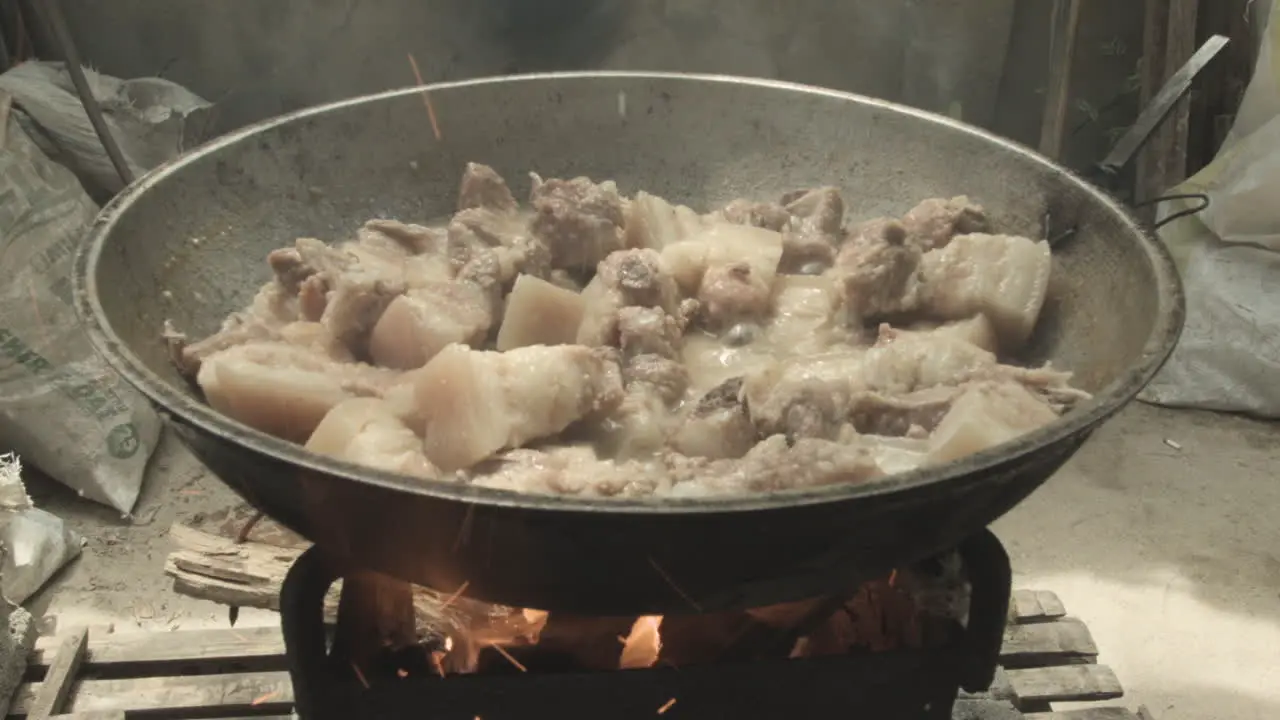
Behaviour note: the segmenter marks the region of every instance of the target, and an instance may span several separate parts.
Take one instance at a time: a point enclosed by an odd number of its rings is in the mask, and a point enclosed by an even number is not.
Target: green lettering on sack
[[[97,420],[102,421],[128,411],[128,407],[114,390],[101,380],[92,380],[77,382],[67,382],[71,379],[55,378],[52,382],[56,383],[60,391],[69,398],[87,415]],[[25,369],[33,376],[41,376],[54,369],[53,364],[39,354],[10,329],[0,327],[0,359],[6,358]]]
[[[112,427],[107,436],[106,441],[108,452],[114,457],[122,460],[130,458],[138,452],[141,444],[136,426],[130,422]]]

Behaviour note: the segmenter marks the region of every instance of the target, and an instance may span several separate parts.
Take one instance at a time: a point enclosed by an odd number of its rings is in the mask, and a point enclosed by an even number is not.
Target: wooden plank
[[[60,644],[39,691],[33,700],[29,714],[33,720],[46,720],[55,713],[59,713],[63,708],[75,682],[77,673],[84,657],[88,638],[88,628],[79,628],[65,636]]]
[[[283,639],[279,628],[270,626],[233,629],[183,630],[168,632],[134,632],[98,636],[90,635],[84,665],[86,670],[119,674],[126,672],[142,673],[155,666],[232,663],[249,665],[258,670],[285,668]],[[53,659],[54,651],[39,640],[30,662],[35,667],[45,666]]]
[[[1168,75],[1165,65],[1165,48],[1168,34],[1169,6],[1170,0],[1144,0],[1143,51],[1141,63],[1139,103],[1144,109],[1160,89]],[[1140,201],[1160,196],[1167,188],[1164,163],[1160,160],[1156,138],[1152,138],[1150,142],[1140,151],[1136,163],[1134,197]],[[1145,207],[1139,210],[1140,217],[1148,222],[1154,221],[1156,208]]]
[[[1053,622],[1018,625],[1007,627],[999,661],[1003,666],[1010,669],[1097,661],[1098,649],[1085,624],[1075,619],[1061,619]]]
[[[237,544],[230,540],[197,531],[182,525],[173,525],[169,534],[178,549],[166,558],[165,572],[175,579],[174,591],[229,605],[277,610],[280,586],[289,568],[301,553],[300,549],[275,547],[256,543]],[[337,590],[330,593],[331,611],[336,612]]]
[[[278,610],[279,591],[287,571],[303,550],[298,548],[285,548],[254,542],[240,543],[178,524],[172,527],[170,535],[178,548],[166,558],[165,572],[174,578],[174,590],[178,593],[235,606]],[[444,637],[472,624],[473,616],[478,617],[488,608],[466,598],[415,586],[412,590],[417,630],[420,637]],[[341,587],[340,580],[331,589],[325,601],[325,618],[331,623],[337,616]]]
[[[1162,157],[1157,160],[1164,163],[1164,177],[1167,187],[1173,187],[1187,178],[1187,157],[1190,117],[1190,100],[1185,96],[1178,104],[1160,132],[1157,146]],[[1197,50],[1196,36],[1199,0],[1172,0],[1170,5],[1165,52],[1165,73],[1167,77],[1184,65]]]
[[[1048,158],[1057,159],[1061,157],[1069,107],[1072,73],[1082,0],[1054,0],[1049,42],[1049,68],[1039,146],[1039,151]]]
[[[1139,716],[1126,708],[1109,706],[1058,712],[1034,713],[1024,715],[1024,720],[1139,720]]]
[[[1066,615],[1066,610],[1063,604],[1056,594],[1048,591],[1024,590],[1014,590],[1012,597],[1012,603],[1016,619],[1019,624],[1056,620]]]
[[[0,92],[0,152],[5,149],[7,142],[8,121],[10,116],[13,100],[12,96],[6,92]]]
[[[1115,674],[1109,667],[1100,665],[1072,665],[1068,666],[1006,670],[1006,675],[1021,703],[1093,701],[1114,699],[1123,696],[1123,689]]]
[[[1254,0],[1205,0],[1200,5],[1197,41],[1202,43],[1214,34],[1222,34],[1231,40],[1212,66],[1206,68],[1193,96],[1188,144],[1188,174],[1193,175],[1211,161],[1220,148],[1233,123],[1245,90],[1254,72],[1257,60],[1249,7]]]
[[[140,671],[146,666],[174,663],[189,664],[248,663],[260,669],[283,669],[283,640],[278,627],[269,626],[232,629],[183,630],[168,632],[133,632],[102,634],[90,631],[84,666],[88,670],[113,672]],[[1086,627],[1080,621],[1055,619],[1047,622],[1014,625],[1008,629],[1002,656],[1019,661],[1033,655],[1060,656],[1085,656],[1098,654]],[[1044,591],[1015,591],[1014,603],[1019,620],[1060,618],[1064,611],[1056,596]],[[53,661],[60,639],[53,636],[38,639],[29,662],[33,667],[46,667]]]
[[[288,712],[292,705],[292,689],[287,672],[270,672],[158,678],[82,681],[73,700],[75,712],[116,710],[128,712],[147,711],[153,713],[187,711],[198,708],[223,710],[227,712]],[[1113,699],[1123,694],[1112,670],[1103,666],[1088,665],[1008,671],[1008,676],[1022,702],[1057,702]],[[33,697],[39,690],[39,683],[21,686],[14,698],[13,714],[24,715],[31,706]]]
[[[146,712],[149,716],[203,709],[206,717],[213,708],[228,715],[259,713],[289,713],[292,709],[292,686],[287,672],[270,672],[194,676],[80,681],[71,703],[71,709],[76,713],[86,712],[121,711],[128,713]],[[20,686],[15,695],[10,714],[25,716],[40,688],[40,682]]]

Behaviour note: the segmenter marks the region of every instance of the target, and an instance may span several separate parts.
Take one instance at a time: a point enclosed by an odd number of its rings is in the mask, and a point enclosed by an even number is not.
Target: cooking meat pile
[[[215,335],[193,343],[166,326],[174,361],[201,388],[212,408],[247,425],[327,455],[406,475],[527,492],[615,497],[724,495],[858,482],[975,453],[1050,422],[1087,394],[1068,386],[1068,373],[1001,363],[1023,350],[1045,299],[1053,259],[1046,242],[993,232],[982,208],[964,197],[925,200],[900,219],[883,218],[846,226],[843,199],[832,186],[795,191],[774,202],[736,200],[706,215],[644,192],[625,199],[612,182],[533,178],[529,206],[521,208],[503,178],[490,167],[469,163],[462,176],[457,213],[440,226],[371,219],[352,240],[333,245],[309,237],[268,254],[273,275],[245,311],[231,315]]]

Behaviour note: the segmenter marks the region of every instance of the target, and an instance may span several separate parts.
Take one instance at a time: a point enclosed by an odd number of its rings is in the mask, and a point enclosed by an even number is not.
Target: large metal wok
[[[516,77],[432,86],[431,99],[443,137],[434,137],[420,90],[409,89],[346,101],[274,119],[218,140],[141,179],[104,209],[76,265],[77,299],[94,342],[114,366],[168,416],[181,439],[225,482],[258,508],[314,541],[336,559],[451,592],[465,582],[468,596],[520,606],[599,614],[708,611],[788,601],[844,587],[957,544],[1018,504],[1067,460],[1096,427],[1133,398],[1171,352],[1183,321],[1183,300],[1175,270],[1164,250],[1121,207],[1093,187],[1026,149],[946,119],[863,97],[776,82],[666,74],[584,73]],[[227,419],[205,405],[171,367],[160,332],[166,318],[196,337],[214,330],[227,314],[244,306],[268,274],[264,254],[303,235],[342,240],[371,216],[423,221],[449,213],[465,161],[493,164],[523,194],[524,172],[615,179],[626,193],[644,189],[702,209],[738,196],[769,198],[802,186],[829,183],[842,187],[851,219],[900,213],[925,196],[967,194],[982,201],[1001,228],[1038,237],[1047,213],[1055,225],[1079,230],[1058,248],[1052,288],[1027,361],[1068,368],[1095,397],[1051,426],[983,454],[879,482],[784,494],[693,501],[585,499],[531,496],[410,479],[320,457]]]

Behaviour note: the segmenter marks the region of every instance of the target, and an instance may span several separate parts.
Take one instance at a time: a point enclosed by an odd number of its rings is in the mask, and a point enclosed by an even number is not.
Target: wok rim
[[[318,105],[260,121],[214,139],[140,177],[103,206],[75,255],[73,279],[76,312],[93,347],[114,370],[155,405],[160,415],[180,418],[183,424],[285,465],[390,491],[476,505],[554,513],[697,515],[763,511],[847,502],[869,497],[918,491],[944,483],[956,486],[981,482],[1009,461],[1047,449],[1094,428],[1131,401],[1162,367],[1178,342],[1185,318],[1185,299],[1179,274],[1168,250],[1119,202],[1059,164],[1018,143],[940,115],[864,95],[785,81],[716,74],[628,71],[579,71],[525,74],[410,86]],[[196,398],[191,398],[150,370],[115,332],[98,297],[96,273],[105,244],[119,220],[148,190],[204,157],[269,130],[357,106],[372,104],[424,92],[481,86],[566,81],[657,81],[680,83],[745,85],[768,90],[818,95],[880,109],[948,127],[1024,157],[1061,176],[1119,217],[1139,240],[1152,267],[1157,304],[1156,320],[1137,361],[1079,407],[1051,424],[993,448],[941,465],[921,468],[869,481],[755,494],[685,498],[654,496],[639,498],[597,498],[528,494],[440,480],[421,480],[326,457],[230,419]]]

